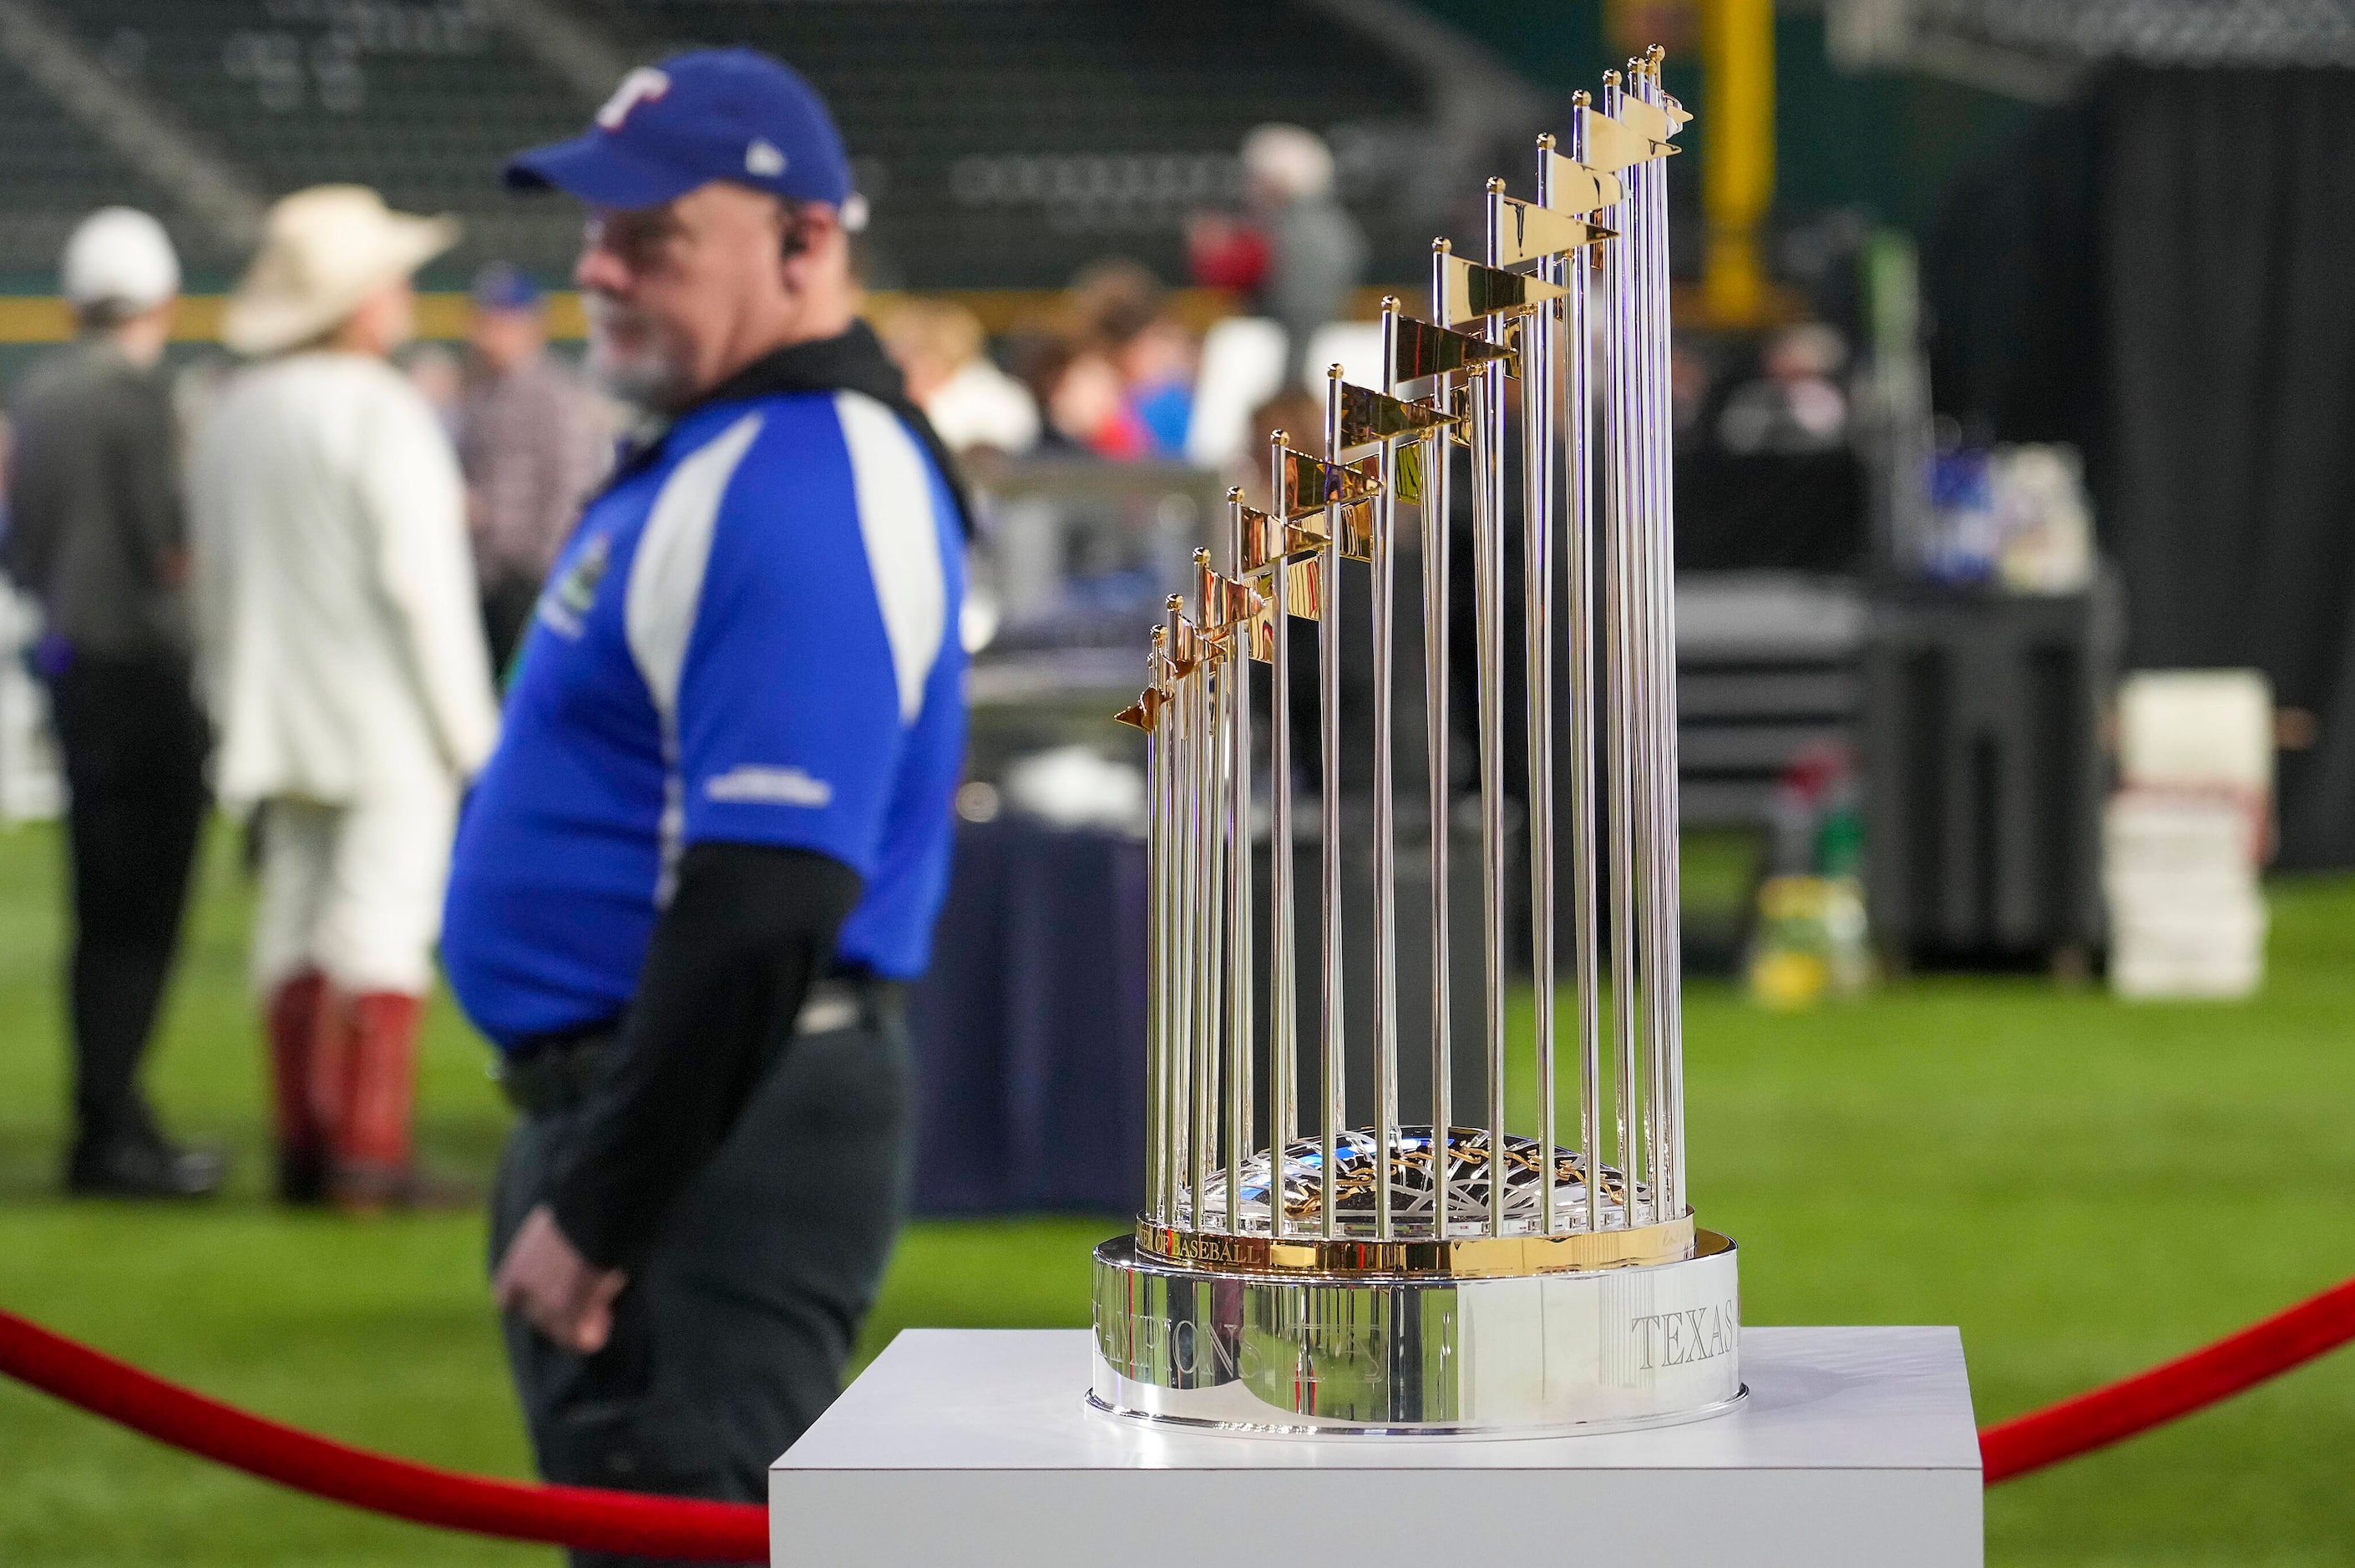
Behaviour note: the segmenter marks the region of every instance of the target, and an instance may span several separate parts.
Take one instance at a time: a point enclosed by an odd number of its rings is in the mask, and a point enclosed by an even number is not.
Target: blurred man
[[[583,136],[518,156],[510,183],[560,187],[591,206],[589,241],[574,274],[590,304],[591,370],[647,414],[653,434],[625,456],[559,557],[517,665],[501,746],[470,800],[460,833],[443,954],[462,1003],[504,1052],[503,1080],[524,1116],[507,1147],[493,1212],[496,1289],[540,1470],[549,1479],[751,1501],[765,1496],[767,1465],[829,1404],[901,1220],[910,1172],[902,983],[923,969],[944,881],[962,747],[962,506],[938,441],[873,334],[858,319],[847,232],[862,211],[826,105],[802,79],[769,58],[741,50],[690,52],[630,73]]]
[[[114,207],[91,215],[72,233],[63,257],[60,285],[77,321],[78,339],[33,370],[15,402],[18,450],[10,482],[5,567],[43,607],[47,627],[39,652],[67,774],[74,934],[67,997],[74,1040],[77,1134],[66,1172],[72,1192],[144,1196],[208,1194],[222,1174],[218,1156],[177,1149],[161,1133],[136,1082],[178,940],[191,865],[208,801],[203,769],[209,738],[191,685],[186,547],[173,409],[157,366],[169,334],[180,277],[175,251],[158,222],[145,213]]]
[[[290,195],[272,209],[260,251],[229,306],[222,337],[230,348],[265,361],[235,379],[199,437],[191,482],[208,686],[222,736],[218,788],[233,808],[261,807],[261,888],[253,937],[253,979],[266,1004],[283,1197],[366,1211],[415,1196],[410,1133],[418,1043],[459,789],[491,750],[496,722],[467,546],[461,479],[449,444],[424,399],[387,358],[411,330],[411,271],[455,242],[455,222],[389,212],[373,190],[333,185]]]
[[[1268,266],[1261,283],[1260,308],[1286,329],[1290,366],[1295,376],[1303,373],[1310,337],[1318,327],[1347,316],[1351,290],[1360,281],[1368,257],[1363,232],[1337,197],[1332,154],[1322,137],[1300,126],[1278,123],[1261,126],[1247,135],[1241,148],[1247,201],[1267,238]]]
[[[457,412],[458,440],[486,635],[495,671],[506,672],[550,565],[583,501],[607,464],[602,430],[582,387],[545,352],[545,301],[530,280],[512,266],[495,263],[474,279],[470,341],[474,352]]]
[[[986,351],[981,322],[964,306],[943,300],[915,298],[901,302],[880,325],[880,338],[905,378],[907,394],[921,406],[943,441],[961,458],[979,450],[1018,455],[1029,451],[1039,437],[1039,410],[1028,388],[993,364]]]

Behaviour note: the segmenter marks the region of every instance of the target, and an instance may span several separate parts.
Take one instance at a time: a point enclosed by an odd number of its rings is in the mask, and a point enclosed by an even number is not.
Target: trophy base
[[[1730,1238],[1699,1230],[1689,1255],[1673,1261],[1508,1277],[1454,1278],[1305,1277],[1212,1269],[1142,1255],[1130,1235],[1104,1242],[1094,1253],[1094,1373],[1090,1403],[1118,1416],[1245,1436],[1551,1436],[1667,1425],[1721,1414],[1741,1400],[1737,1255]]]

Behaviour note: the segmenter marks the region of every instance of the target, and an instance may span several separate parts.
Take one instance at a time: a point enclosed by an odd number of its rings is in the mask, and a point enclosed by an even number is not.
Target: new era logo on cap
[[[654,207],[716,179],[748,185],[790,200],[824,202],[842,211],[848,228],[857,198],[846,152],[823,100],[805,79],[779,61],[748,48],[693,50],[627,73],[582,135],[518,154],[506,168],[507,184],[523,190],[555,186],[598,206],[630,208]]]

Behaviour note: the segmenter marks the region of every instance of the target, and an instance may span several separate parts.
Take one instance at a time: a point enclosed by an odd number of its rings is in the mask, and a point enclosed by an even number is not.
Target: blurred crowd
[[[138,1096],[135,1070],[167,969],[197,827],[209,798],[253,807],[264,894],[254,973],[271,1016],[290,1194],[336,1192],[372,1202],[415,1181],[403,1128],[415,1000],[426,988],[432,919],[451,802],[495,725],[494,700],[582,502],[598,485],[630,416],[550,347],[550,301],[524,271],[493,263],[474,277],[461,339],[414,343],[408,276],[455,238],[347,185],[283,203],[224,325],[223,344],[258,366],[200,354],[165,375],[179,271],[161,226],[127,208],[98,213],[73,237],[59,278],[80,335],[19,381],[0,439],[9,518],[0,560],[47,615],[29,662],[48,692],[71,802],[79,945],[69,982],[81,1075],[75,1181],[100,1189],[206,1190],[218,1162],[172,1144]],[[1268,434],[1318,426],[1323,360],[1361,353],[1368,242],[1336,193],[1332,153],[1311,131],[1280,123],[1256,129],[1242,144],[1240,201],[1188,217],[1184,288],[1117,256],[1089,265],[1058,294],[990,319],[955,297],[886,296],[874,310],[879,338],[946,448],[972,461],[1190,465],[1256,492]],[[1849,345],[1834,326],[1805,321],[1742,341],[1679,334],[1672,370],[1678,447],[1742,456],[1834,453],[1849,444]],[[326,598],[248,551],[203,547],[208,512],[222,540],[250,535],[274,503],[319,509],[350,483],[380,485],[389,507],[448,513],[453,561],[378,559],[377,588],[408,603],[409,644],[355,656]],[[301,825],[315,799],[348,803],[345,772],[403,770],[354,738],[387,729],[363,666],[370,658],[440,671],[441,694],[411,727],[435,807],[421,820],[356,832],[381,860],[422,859],[431,873],[402,895],[338,911],[356,855],[331,821]],[[417,443],[367,474],[296,474],[280,461],[271,420],[325,418],[340,398],[411,429]],[[356,355],[378,367],[363,390],[282,370],[317,349]],[[387,278],[364,300],[332,281],[372,245]],[[297,719],[238,717],[281,708],[302,675],[258,672],[277,661],[312,677]],[[486,679],[453,649],[457,599]],[[203,666],[209,713],[173,698]],[[391,957],[335,957],[336,943],[398,948]],[[276,378],[282,408],[260,413],[255,384]],[[358,518],[349,548],[380,550]]]
[[[1241,207],[1198,211],[1187,222],[1188,281],[1213,304],[1183,311],[1164,281],[1135,261],[1110,258],[1083,269],[1050,307],[990,324],[962,304],[937,299],[907,299],[884,313],[879,330],[916,397],[947,441],[959,451],[1133,461],[1198,461],[1206,448],[1197,402],[1206,367],[1204,331],[1230,313],[1274,325],[1268,354],[1208,370],[1241,380],[1247,411],[1301,375],[1317,330],[1348,318],[1369,260],[1365,237],[1336,195],[1333,156],[1322,138],[1300,126],[1275,124],[1255,129],[1241,146]]]
[[[91,215],[69,239],[59,282],[78,332],[11,387],[0,567],[39,609],[27,662],[46,690],[64,781],[74,935],[66,988],[74,1049],[76,1134],[65,1171],[72,1191],[130,1195],[201,1195],[222,1180],[221,1157],[172,1140],[141,1091],[138,1072],[169,975],[204,815],[216,798],[245,817],[261,884],[251,969],[266,1022],[284,1197],[363,1208],[432,1199],[410,1147],[417,1045],[458,795],[497,731],[494,673],[506,668],[556,553],[606,467],[620,415],[548,349],[547,300],[525,274],[494,264],[474,278],[462,352],[415,344],[410,274],[456,240],[453,224],[394,213],[361,186],[322,186],[282,201],[222,323],[221,343],[248,364],[206,356],[166,376],[181,277],[170,239],[152,216],[120,207]]]

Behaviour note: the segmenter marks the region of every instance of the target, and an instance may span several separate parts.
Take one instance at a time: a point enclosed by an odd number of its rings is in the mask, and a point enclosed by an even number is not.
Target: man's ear
[[[788,291],[801,292],[826,287],[826,274],[836,268],[848,269],[847,237],[832,207],[813,202],[782,209],[779,241],[781,276]]]

